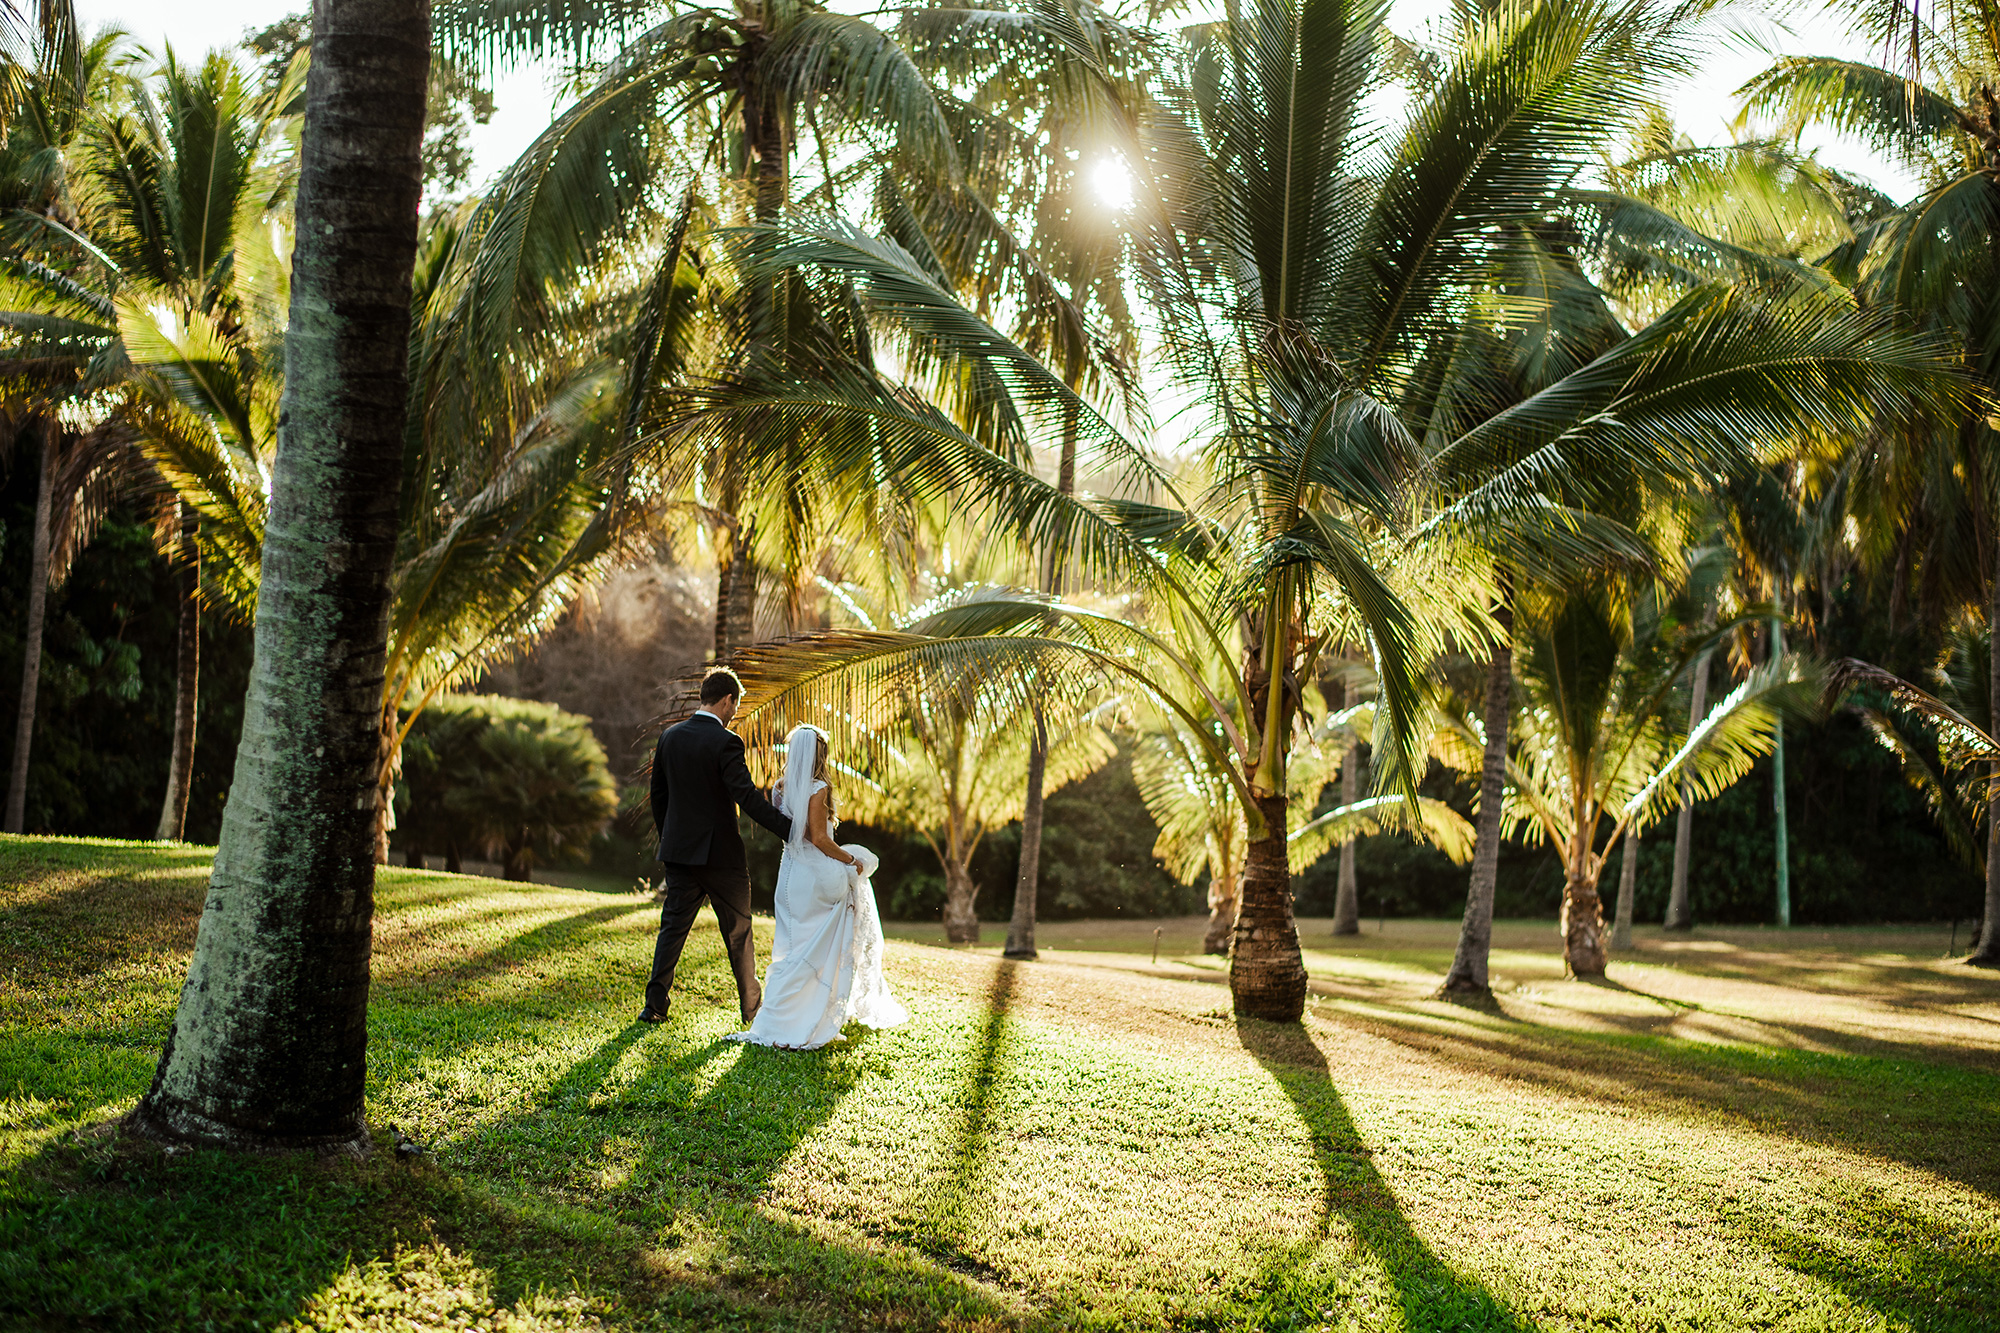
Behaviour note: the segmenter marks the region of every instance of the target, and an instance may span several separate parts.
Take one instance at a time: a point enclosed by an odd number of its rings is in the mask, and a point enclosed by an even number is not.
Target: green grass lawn
[[[163,1153],[102,1132],[147,1086],[191,946],[207,862],[204,849],[72,840],[0,838],[0,1328],[302,1328],[512,1330],[663,1328],[1522,1329],[1992,1329],[2000,1306],[2000,979],[1944,960],[1944,932],[1710,931],[1669,942],[1652,933],[1598,985],[1564,980],[1547,923],[1509,923],[1499,932],[1494,1006],[1467,1009],[1428,999],[1450,954],[1448,925],[1392,922],[1344,945],[1305,923],[1315,997],[1303,1026],[1233,1020],[1221,973],[1179,922],[1154,963],[1152,923],[1048,925],[1034,965],[902,939],[889,946],[891,980],[915,1013],[909,1026],[806,1055],[728,1045],[733,993],[709,918],[691,941],[671,1023],[633,1024],[657,910],[637,896],[385,869],[379,878],[369,1111],[380,1149],[366,1162]],[[415,1162],[389,1151],[391,1123],[429,1147]]]

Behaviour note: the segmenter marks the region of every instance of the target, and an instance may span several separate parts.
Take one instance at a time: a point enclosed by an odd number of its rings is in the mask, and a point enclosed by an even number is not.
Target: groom
[[[718,668],[703,679],[699,693],[701,708],[690,718],[663,731],[652,765],[651,803],[661,833],[656,859],[664,864],[666,893],[652,972],[639,1021],[657,1023],[666,1020],[671,982],[687,935],[704,896],[713,903],[736,984],[745,1025],[753,1019],[761,1003],[752,938],[750,888],[745,851],[737,826],[737,806],[782,839],[789,839],[790,822],[756,787],[746,767],[744,742],[727,728],[740,703],[741,683],[732,671]]]

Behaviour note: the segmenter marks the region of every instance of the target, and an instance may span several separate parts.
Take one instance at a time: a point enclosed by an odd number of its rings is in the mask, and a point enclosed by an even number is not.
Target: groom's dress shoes
[[[666,1011],[649,1007],[642,1010],[637,1020],[644,1023],[657,1024],[666,1022],[668,1016]]]

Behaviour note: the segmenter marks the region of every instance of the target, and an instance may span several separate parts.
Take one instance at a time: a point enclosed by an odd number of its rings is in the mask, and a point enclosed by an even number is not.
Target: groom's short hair
[[[740,698],[742,691],[741,681],[731,669],[719,668],[708,673],[700,684],[699,697],[702,705],[713,705],[727,698],[735,697]]]

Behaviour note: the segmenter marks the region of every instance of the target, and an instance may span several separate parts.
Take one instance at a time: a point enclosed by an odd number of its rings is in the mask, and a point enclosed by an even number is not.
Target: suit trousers
[[[704,897],[713,904],[737,988],[742,1018],[747,1025],[761,1005],[761,990],[756,974],[751,918],[750,884],[747,867],[688,866],[665,864],[665,895],[652,972],[644,993],[647,1008],[663,1013],[668,1010],[670,989],[684,943]]]

